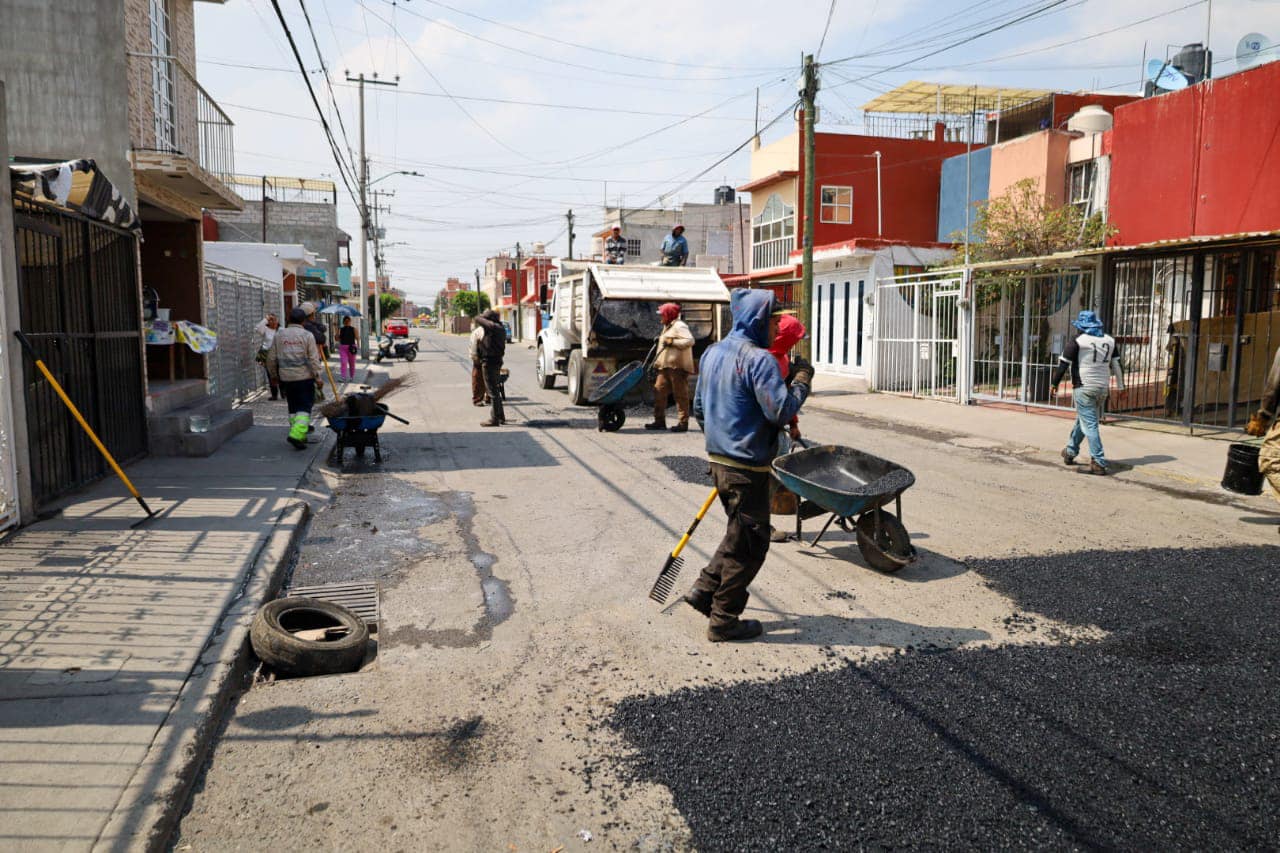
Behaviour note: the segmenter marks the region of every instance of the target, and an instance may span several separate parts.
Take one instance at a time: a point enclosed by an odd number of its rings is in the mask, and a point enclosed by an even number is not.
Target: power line
[[[356,195],[347,176],[348,165],[343,159],[310,80],[305,70],[305,66],[293,36],[278,0],[271,0],[272,6],[284,31],[302,77],[315,108],[343,182],[352,199],[359,206]]]
[[[306,6],[305,0],[298,0],[302,12],[321,68],[330,98],[349,157],[352,151],[350,141],[330,79],[328,69]]]
[[[831,0],[824,27],[818,48],[815,55],[815,59],[820,58],[830,27],[835,9],[837,0]]]

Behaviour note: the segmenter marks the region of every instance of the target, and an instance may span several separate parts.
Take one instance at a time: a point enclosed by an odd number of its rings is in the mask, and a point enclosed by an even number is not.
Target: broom
[[[718,489],[713,489],[699,510],[693,521],[674,549],[669,554],[649,594],[649,598],[661,604],[665,603],[683,566],[684,562],[680,555],[698,525],[718,495]]]
[[[379,401],[391,394],[412,384],[411,374],[402,374],[389,379],[370,394],[374,401]],[[343,416],[347,414],[347,402],[345,398],[327,403],[319,409],[320,413],[327,418]]]

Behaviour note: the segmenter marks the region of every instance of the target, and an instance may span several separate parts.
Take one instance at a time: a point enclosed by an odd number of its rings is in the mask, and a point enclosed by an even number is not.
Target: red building
[[[1280,63],[1273,63],[1118,108],[1114,114],[1109,219],[1118,230],[1111,242],[1117,245],[1135,245],[1149,242],[1280,229],[1280,95]]]

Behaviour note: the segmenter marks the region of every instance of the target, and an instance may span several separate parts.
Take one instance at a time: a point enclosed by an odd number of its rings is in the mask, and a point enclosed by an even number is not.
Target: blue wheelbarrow
[[[772,464],[775,477],[797,496],[796,538],[803,542],[802,523],[804,519],[830,514],[820,533],[808,545],[814,547],[834,522],[847,532],[856,532],[859,550],[871,566],[882,571],[894,572],[911,563],[917,555],[901,519],[901,494],[916,481],[908,469],[889,461],[849,447],[826,445],[799,450],[776,458]],[[896,512],[890,513],[882,508],[892,502]]]
[[[644,359],[630,362],[618,370],[598,387],[587,399],[587,404],[600,407],[597,415],[598,431],[616,432],[624,425],[626,418],[624,400],[643,380],[655,355],[656,343]]]
[[[343,464],[346,448],[354,448],[357,458],[363,458],[367,448],[372,448],[375,462],[381,463],[382,459],[378,434],[378,430],[384,425],[386,417],[390,417],[408,425],[408,421],[389,412],[385,405],[377,403],[378,414],[369,415],[353,415],[331,416],[327,419],[328,428],[336,433],[335,444],[329,455],[329,464],[336,466]]]

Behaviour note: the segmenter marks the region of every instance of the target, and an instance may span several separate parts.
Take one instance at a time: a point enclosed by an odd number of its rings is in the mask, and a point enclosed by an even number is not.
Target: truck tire
[[[553,389],[555,384],[555,374],[547,369],[546,354],[543,344],[539,343],[537,348],[536,377],[539,385],[542,389],[547,390]]]
[[[258,611],[251,625],[250,638],[253,650],[261,660],[282,674],[297,677],[305,677],[356,671],[363,661],[369,638],[368,628],[358,616],[345,608],[329,602],[299,597],[288,597],[269,602]],[[304,639],[296,636],[295,631],[330,628],[335,635],[333,639]]]
[[[568,392],[571,405],[586,405],[585,380],[585,364],[581,350],[574,350],[569,357],[567,370],[568,378]]]

